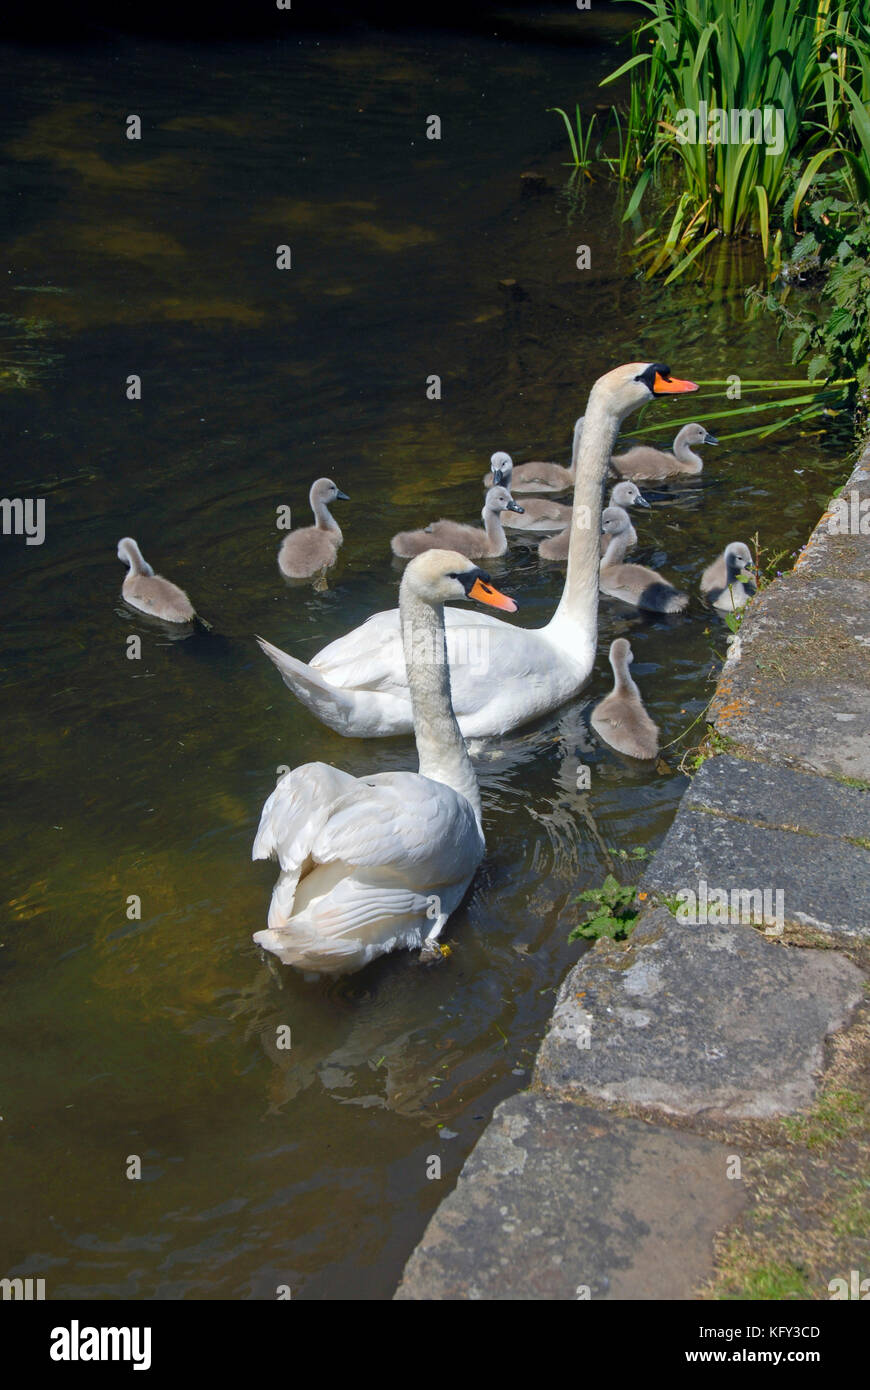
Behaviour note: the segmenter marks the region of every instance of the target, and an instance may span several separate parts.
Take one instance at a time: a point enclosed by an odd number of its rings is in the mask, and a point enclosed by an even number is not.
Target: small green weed
[[[590,901],[596,905],[587,915],[584,921],[571,931],[567,940],[608,938],[619,941],[628,937],[640,913],[640,909],[633,907],[636,891],[636,887],[620,885],[612,875],[608,874],[601,888],[586,890],[578,895],[577,902]]]

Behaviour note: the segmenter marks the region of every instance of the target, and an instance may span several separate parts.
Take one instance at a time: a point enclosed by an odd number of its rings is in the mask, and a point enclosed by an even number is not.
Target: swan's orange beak
[[[478,601],[483,604],[511,612],[517,611],[517,605],[515,601],[478,578],[469,591],[469,597]]]
[[[658,371],[654,377],[653,395],[691,392],[699,389],[697,385],[691,381],[662,376]]]

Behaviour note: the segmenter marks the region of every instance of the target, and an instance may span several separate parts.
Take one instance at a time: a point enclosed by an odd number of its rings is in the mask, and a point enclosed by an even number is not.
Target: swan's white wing
[[[310,971],[334,973],[357,968],[397,946],[419,946],[434,917],[430,909],[432,894],[439,898],[438,911],[448,916],[459,902],[483,854],[483,838],[468,801],[447,786],[413,773],[388,773],[357,780],[321,764],[309,764],[284,778],[266,804],[254,851],[276,852],[283,868],[271,898],[268,929],[255,934],[254,940],[288,963]]]
[[[284,775],[264,806],[251,857],[258,859],[276,857],[283,871],[297,873],[303,864],[324,865],[342,862],[349,870],[378,868],[393,869],[418,889],[461,878],[469,863],[471,872],[484,846],[470,803],[447,785],[411,772],[392,772],[359,779],[323,763],[310,763]]]
[[[567,640],[550,639],[548,629],[528,630],[474,609],[445,608],[445,617],[453,706],[465,737],[496,736],[531,720],[575,695],[588,678],[594,657],[594,632],[585,636],[571,628]],[[278,667],[285,682],[316,716],[344,735],[381,736],[411,731],[413,724],[398,609],[378,613],[357,628],[323,648],[307,666],[261,640],[264,650]]]
[[[328,817],[312,843],[311,854],[316,863],[327,863],[340,860],[356,868],[395,867],[405,881],[424,888],[463,877],[468,861],[473,866],[482,849],[480,834],[469,802],[451,788],[416,773],[393,772],[357,779],[353,788],[335,802]]]
[[[356,785],[356,778],[323,762],[304,764],[282,777],[264,805],[252,852],[252,859],[277,858],[283,871],[298,871],[309,857],[313,840],[326,821],[335,802]]]
[[[499,619],[475,609],[444,608],[453,702],[458,713],[483,706],[493,694],[487,687],[493,675],[499,680],[510,674],[523,679],[535,665],[548,664],[549,653],[541,647],[541,634],[508,624]],[[397,608],[374,615],[358,628],[326,646],[309,663],[330,683],[344,689],[375,690],[408,695],[405,655]]]
[[[384,690],[407,685],[398,608],[374,614],[357,628],[330,643],[314,656],[310,663],[330,684],[343,688]]]
[[[359,969],[370,961],[397,948],[419,949],[432,927],[431,894],[344,878],[332,892],[300,915],[287,919],[270,909],[268,928],[254,934],[254,942],[275,954],[285,963],[318,974],[337,974]],[[461,899],[467,883],[461,883],[441,890],[438,895],[444,916],[449,916]]]

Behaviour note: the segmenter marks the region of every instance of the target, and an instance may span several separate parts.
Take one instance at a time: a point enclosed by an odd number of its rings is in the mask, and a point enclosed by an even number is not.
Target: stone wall
[[[825,1076],[827,1038],[852,1024],[866,987],[870,923],[870,449],[803,549],[794,570],[757,595],[732,643],[709,714],[717,753],[701,765],[638,892],[645,907],[628,942],[600,941],[568,972],[538,1056],[530,1090],[502,1102],[408,1262],[397,1299],[691,1299],[712,1270],[714,1237],[738,1217],[746,1197],[733,1172],[733,1127],[793,1113],[811,1105]]]

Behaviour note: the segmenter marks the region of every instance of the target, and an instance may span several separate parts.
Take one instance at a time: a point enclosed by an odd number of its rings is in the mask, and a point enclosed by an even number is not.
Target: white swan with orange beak
[[[634,363],[615,368],[597,380],[590,393],[579,448],[566,577],[561,600],[550,622],[540,629],[528,630],[481,613],[446,610],[453,706],[464,737],[498,736],[538,717],[576,695],[589,679],[596,654],[602,485],[623,418],[655,397],[697,390],[695,383],[674,378],[662,363]],[[408,733],[413,728],[411,700],[402,651],[398,608],[373,615],[359,627],[326,646],[307,665],[260,638],[260,646],[278,668],[287,686],[322,722],[346,737],[378,737]],[[463,659],[472,651],[476,660]]]
[[[358,778],[322,763],[307,764],[285,774],[265,804],[253,849],[254,859],[277,858],[281,870],[272,895],[267,929],[256,933],[254,940],[284,961],[312,974],[345,974],[396,948],[422,948],[427,959],[442,954],[436,938],[466,892],[485,850],[477,779],[451,705],[443,606],[447,600],[468,598],[511,612],[517,604],[491,586],[488,575],[457,551],[432,550],[411,560],[400,586],[400,608],[419,765],[418,772],[389,772]]]

